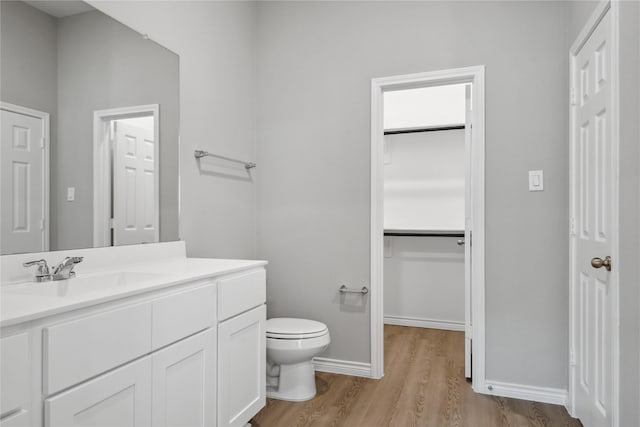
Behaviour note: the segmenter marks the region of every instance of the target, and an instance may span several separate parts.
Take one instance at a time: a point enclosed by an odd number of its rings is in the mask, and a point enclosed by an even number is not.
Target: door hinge
[[[570,220],[570,227],[569,234],[570,236],[574,236],[576,233],[576,229],[575,231],[576,226],[575,225],[575,217],[571,217]]]
[[[574,106],[575,105],[577,104],[576,99],[576,93],[575,88],[572,87],[570,90],[570,105]]]
[[[44,137],[40,139],[40,147],[41,149],[45,149],[46,145],[46,137],[45,139]]]
[[[40,221],[40,230],[43,231],[45,230],[45,221],[46,220],[42,219]]]
[[[109,228],[114,229],[115,227],[115,218],[109,218]]]
[[[576,364],[575,356],[575,352],[574,349],[570,349],[570,366],[575,366]]]

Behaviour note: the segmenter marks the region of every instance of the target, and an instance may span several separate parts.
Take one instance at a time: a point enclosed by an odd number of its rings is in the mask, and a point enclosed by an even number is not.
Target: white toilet
[[[316,394],[315,376],[312,358],[318,355],[326,349],[331,341],[327,326],[323,323],[311,320],[295,318],[273,318],[268,320],[266,325],[267,383],[267,397],[276,399],[292,401],[304,401],[313,398]]]

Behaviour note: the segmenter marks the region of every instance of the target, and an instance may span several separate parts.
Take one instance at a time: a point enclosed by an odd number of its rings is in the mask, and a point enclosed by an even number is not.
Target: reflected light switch
[[[543,171],[541,170],[537,170],[533,171],[529,171],[529,191],[543,191]]]
[[[75,199],[75,187],[68,187],[67,190],[67,201],[74,201]]]

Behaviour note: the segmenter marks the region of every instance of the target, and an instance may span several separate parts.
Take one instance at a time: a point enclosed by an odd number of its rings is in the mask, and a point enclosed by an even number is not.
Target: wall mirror
[[[5,254],[35,252],[179,240],[179,56],[81,1],[1,1],[0,50],[1,151],[0,156],[1,191],[0,224],[0,253]]]

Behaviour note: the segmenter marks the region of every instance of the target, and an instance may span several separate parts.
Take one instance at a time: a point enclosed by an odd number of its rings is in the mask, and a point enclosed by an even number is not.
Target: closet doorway
[[[465,376],[471,378],[476,392],[484,390],[484,67],[467,68],[377,79],[372,80],[371,222],[371,304],[371,365],[372,377],[381,378],[384,374],[384,324],[464,331],[465,343]]]

